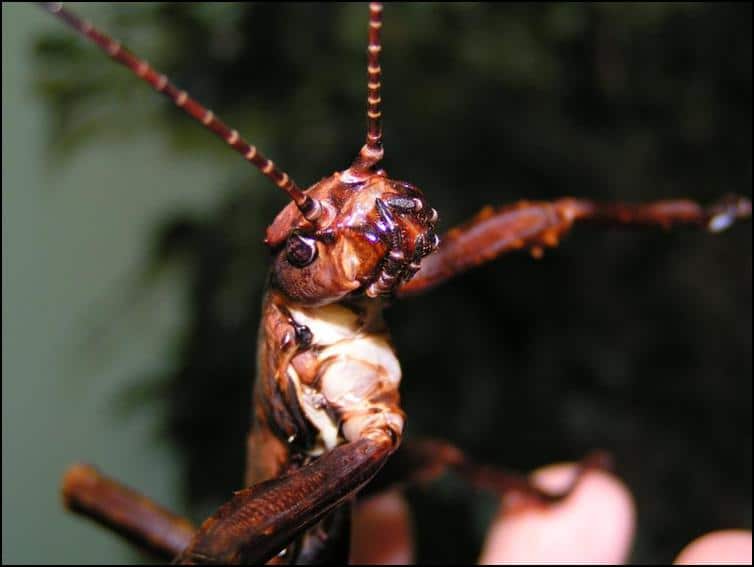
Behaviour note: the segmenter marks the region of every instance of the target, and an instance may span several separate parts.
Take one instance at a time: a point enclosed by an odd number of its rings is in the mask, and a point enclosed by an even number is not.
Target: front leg
[[[678,226],[688,226],[718,232],[728,227],[737,219],[745,219],[751,217],[751,202],[743,197],[727,196],[717,203],[705,208],[690,200],[670,200],[644,204],[598,203],[586,200],[566,198],[551,202],[521,202],[496,209],[488,206],[470,221],[447,232],[435,253],[425,258],[418,273],[398,289],[397,296],[406,296],[419,294],[457,275],[512,251],[529,248],[536,257],[540,255],[544,247],[554,247],[575,223],[586,222],[610,226],[671,228]]]
[[[396,447],[398,438],[394,432],[372,430],[356,441],[339,446],[310,464],[285,476],[274,478],[238,492],[197,530],[187,521],[131,489],[98,473],[93,467],[78,464],[66,474],[63,485],[63,494],[67,507],[113,530],[133,543],[166,561],[176,556],[175,563],[263,563],[285,548],[288,543],[348,499],[375,476]],[[350,521],[347,513],[343,521]]]
[[[235,493],[234,497],[203,523],[188,546],[174,562],[180,564],[217,563],[263,563],[287,546],[290,541],[321,519],[329,512],[354,494],[373,478],[396,447],[397,439],[390,431],[373,431],[355,441],[336,447],[313,462],[285,476],[272,479]]]

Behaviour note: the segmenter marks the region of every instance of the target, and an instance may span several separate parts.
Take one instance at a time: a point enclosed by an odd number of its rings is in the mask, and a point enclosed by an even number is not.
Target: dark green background
[[[522,253],[481,268],[421,298],[397,304],[387,313],[404,370],[403,391],[409,434],[450,438],[480,460],[525,470],[556,460],[577,459],[595,446],[610,450],[637,500],[639,528],[632,560],[667,562],[690,539],[711,528],[751,527],[751,224],[720,234],[578,230],[539,262]],[[265,226],[285,201],[272,185],[216,140],[102,54],[51,21],[7,53],[7,14],[28,16],[31,6],[4,6],[3,149],[4,267],[3,493],[20,490],[21,458],[7,475],[6,439],[28,449],[18,438],[32,411],[31,401],[17,404],[18,422],[6,422],[6,386],[30,370],[6,374],[6,335],[25,348],[51,340],[35,332],[22,341],[6,310],[24,301],[22,280],[6,294],[6,270],[18,275],[24,253],[6,260],[7,158],[6,99],[6,58],[36,56],[23,68],[29,77],[23,103],[34,103],[46,165],[34,198],[51,211],[42,240],[35,231],[19,232],[15,241],[39,255],[71,229],[100,226],[82,241],[106,236],[115,222],[134,230],[75,255],[80,267],[64,273],[67,286],[96,290],[66,331],[77,359],[79,387],[110,373],[114,382],[90,417],[100,443],[133,468],[132,485],[199,518],[240,485],[256,329],[267,257],[260,243]],[[444,229],[464,220],[484,205],[568,195],[634,201],[686,196],[708,202],[729,191],[751,196],[751,5],[416,4],[386,6],[383,44],[386,168],[391,175],[420,185],[440,212]],[[366,9],[364,5],[142,5],[80,10],[225,118],[305,186],[348,165],[364,139]],[[473,561],[495,502],[450,479],[408,493],[415,506],[420,561]],[[145,423],[135,435],[165,443],[154,461],[107,443],[135,423]],[[35,456],[55,445],[56,462],[90,456],[44,436],[35,439]],[[8,517],[3,503],[3,556],[22,562],[40,556],[35,548],[6,550]],[[55,559],[96,560],[70,539]],[[108,537],[86,526],[82,542]],[[82,158],[112,146],[116,157]],[[55,215],[56,207],[67,207],[84,218]],[[120,267],[98,277],[97,262]],[[66,183],[75,170],[75,192],[66,194]],[[42,380],[38,396],[52,395]],[[34,12],[35,24],[50,17]],[[54,428],[66,432],[65,417]]]

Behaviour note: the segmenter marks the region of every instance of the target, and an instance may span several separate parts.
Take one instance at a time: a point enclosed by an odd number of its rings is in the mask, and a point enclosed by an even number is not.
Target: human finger
[[[635,528],[635,505],[628,489],[617,477],[602,471],[588,471],[571,494],[561,502],[544,506],[521,506],[504,502],[488,533],[480,559],[483,564],[521,563],[623,563],[628,558]],[[535,484],[550,492],[565,489],[577,471],[576,465],[552,465],[534,473],[531,478]]]
[[[727,530],[708,533],[694,540],[685,547],[675,559],[674,564],[752,564],[752,532],[747,530]]]
[[[352,529],[350,562],[354,564],[408,564],[413,561],[414,555],[410,513],[408,504],[401,492],[396,490],[374,496],[357,504],[354,510]]]

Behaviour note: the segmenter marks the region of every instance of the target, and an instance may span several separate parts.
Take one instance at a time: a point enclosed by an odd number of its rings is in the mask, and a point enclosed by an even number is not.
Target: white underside
[[[403,417],[391,408],[374,401],[377,395],[398,388],[401,378],[400,366],[386,335],[365,332],[356,314],[351,310],[337,304],[316,308],[289,307],[290,313],[296,322],[307,326],[313,335],[312,346],[321,349],[318,359],[321,374],[316,389],[300,383],[298,375],[291,365],[287,372],[296,386],[300,404],[307,417],[319,432],[319,438],[311,454],[317,454],[331,449],[345,440],[351,441],[359,437],[366,429],[388,424],[395,429],[403,430]],[[346,417],[342,423],[336,423],[325,409],[327,405],[337,410],[338,414]]]

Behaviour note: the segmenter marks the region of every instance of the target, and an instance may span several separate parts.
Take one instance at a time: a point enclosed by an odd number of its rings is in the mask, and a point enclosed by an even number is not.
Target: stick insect
[[[565,200],[554,203],[539,203],[523,204],[506,209],[488,210],[469,225],[443,239],[437,252],[431,250],[436,245],[435,216],[424,195],[409,184],[398,184],[379,172],[381,157],[381,143],[378,100],[380,92],[370,91],[370,128],[365,149],[351,167],[342,173],[347,183],[359,188],[358,194],[369,197],[370,206],[358,205],[359,210],[369,210],[360,221],[361,226],[373,224],[372,230],[362,230],[362,236],[370,240],[375,253],[363,273],[359,273],[331,297],[316,296],[309,283],[325,277],[313,272],[315,264],[332,254],[325,247],[347,242],[351,253],[361,247],[341,234],[328,235],[328,230],[334,226],[356,232],[355,227],[341,219],[347,200],[332,197],[340,185],[331,180],[308,192],[301,192],[287,174],[272,166],[230,129],[224,127],[202,107],[194,106],[193,100],[168,82],[162,83],[161,75],[132,60],[132,70],[150,81],[153,87],[167,93],[174,102],[213,130],[266,174],[280,187],[290,194],[295,204],[289,205],[279,218],[283,228],[274,224],[267,240],[278,256],[272,289],[282,290],[285,299],[281,312],[287,308],[290,314],[285,321],[289,328],[277,339],[283,353],[282,345],[294,349],[285,356],[290,356],[291,364],[317,351],[319,346],[315,323],[306,324],[297,310],[290,313],[290,299],[294,305],[325,309],[318,303],[337,299],[337,303],[347,296],[348,309],[360,307],[365,315],[371,315],[370,308],[362,307],[382,301],[379,296],[392,293],[400,297],[421,291],[471,266],[514,249],[531,248],[535,251],[556,244],[560,236],[568,230],[572,221],[593,220],[610,224],[639,224],[658,225],[689,224],[714,229],[722,229],[735,218],[748,216],[748,203],[743,200],[728,200],[706,209],[686,201],[675,201],[636,207],[625,205],[599,206],[587,201]],[[303,461],[298,463],[290,456],[301,451],[298,437],[318,419],[305,411],[298,426],[304,425],[303,429],[285,429],[279,422],[271,437],[292,447],[284,460],[289,467],[324,467],[328,459],[334,460],[350,448],[345,439],[358,443],[377,443],[377,457],[362,465],[367,471],[350,475],[342,470],[343,478],[355,479],[346,494],[329,493],[331,498],[344,498],[360,488],[365,476],[371,478],[394,448],[402,432],[401,419],[395,391],[378,392],[391,401],[378,415],[392,415],[388,421],[390,444],[381,445],[368,434],[369,428],[359,429],[348,438],[347,410],[339,407],[336,441],[331,427],[329,444],[325,442],[324,427],[317,429],[321,435],[314,441],[304,442]],[[253,550],[239,550],[231,545],[224,552],[236,552],[245,559],[262,560],[286,546],[279,540],[275,539],[265,547],[254,541]],[[72,490],[72,502],[90,510],[93,515],[107,514],[106,510],[96,511],[98,504],[79,496]],[[370,63],[373,68],[379,65],[374,57],[379,53],[379,39],[370,30]],[[288,549],[288,556],[303,556],[312,544],[300,540]],[[102,39],[101,46],[113,57],[124,57],[124,51],[114,43]],[[277,477],[283,472],[281,467],[273,472],[267,471],[248,474],[251,480]],[[309,513],[306,522],[316,522],[336,504],[327,504],[324,511]],[[344,284],[342,280],[329,275],[325,288]],[[271,409],[265,409],[259,421],[269,424]],[[215,558],[203,551],[194,549],[195,556],[204,559]],[[371,22],[378,23],[380,9],[372,8]],[[295,401],[303,402],[294,378]],[[177,531],[189,531],[184,524],[176,521]],[[286,384],[278,384],[280,392],[292,392]],[[293,529],[285,528],[281,539],[289,538]],[[479,233],[481,240],[469,241],[469,234]],[[338,525],[338,516],[329,516],[327,522]],[[301,272],[308,270],[304,283],[299,281]],[[269,394],[258,395],[256,400],[271,399]],[[78,474],[89,475],[88,469],[76,469]],[[250,469],[256,465],[264,460],[252,459]],[[102,482],[102,486],[118,490],[117,486]],[[373,85],[379,82],[373,72],[370,81]],[[371,298],[359,306],[363,294]],[[169,551],[177,552],[182,540]],[[449,464],[463,470],[458,461]],[[259,450],[260,443],[255,442],[251,445]],[[511,481],[499,478],[501,485]],[[265,428],[255,427],[257,434]],[[271,336],[273,332],[267,331],[262,335]],[[229,560],[232,556],[226,555],[221,560]],[[314,449],[316,443],[325,444]],[[431,200],[431,191],[425,196]],[[522,484],[520,490],[528,490]],[[371,195],[370,190],[379,192]]]

